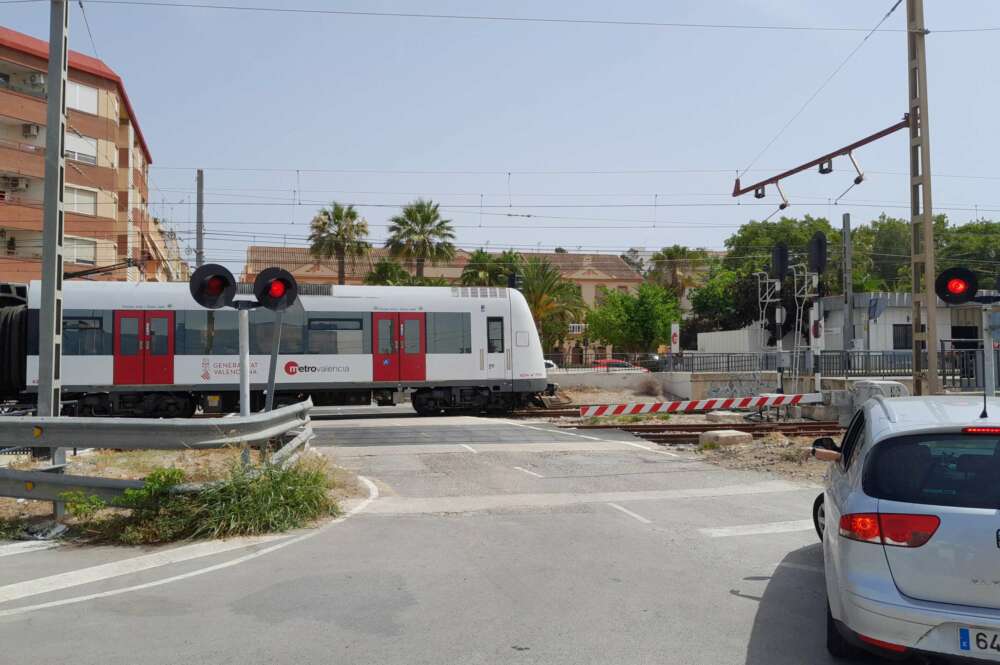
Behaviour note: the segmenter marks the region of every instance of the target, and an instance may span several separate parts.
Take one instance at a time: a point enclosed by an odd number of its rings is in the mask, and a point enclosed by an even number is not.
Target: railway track
[[[616,429],[634,434],[642,438],[660,444],[671,445],[698,443],[699,434],[709,431],[732,429],[750,433],[754,438],[761,438],[771,433],[780,433],[786,436],[806,436],[810,437],[839,436],[844,431],[834,420],[808,423],[750,422],[734,424],[716,423],[622,425],[580,425],[576,429]]]

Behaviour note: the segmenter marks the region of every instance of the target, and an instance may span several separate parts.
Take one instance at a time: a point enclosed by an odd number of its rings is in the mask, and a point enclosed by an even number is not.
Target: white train
[[[392,287],[300,285],[300,302],[285,312],[276,377],[276,401],[285,402],[311,396],[316,405],[394,404],[407,392],[418,413],[467,412],[504,412],[536,400],[549,388],[540,341],[527,303],[517,290],[494,287]],[[67,282],[64,286],[61,377],[64,400],[75,400],[80,415],[191,416],[198,407],[207,412],[238,411],[239,358],[237,312],[231,309],[206,310],[194,302],[185,283]],[[32,396],[38,384],[38,314],[40,282],[28,286],[26,305],[0,309],[0,395]],[[251,390],[254,410],[264,401],[275,313],[262,308],[250,312]],[[240,294],[248,294],[250,285],[240,285]]]

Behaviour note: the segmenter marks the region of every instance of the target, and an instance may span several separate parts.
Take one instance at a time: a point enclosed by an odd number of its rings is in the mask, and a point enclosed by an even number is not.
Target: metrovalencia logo
[[[290,376],[295,376],[301,374],[316,374],[339,373],[350,373],[350,367],[333,365],[321,366],[299,364],[295,361],[287,361],[284,366],[284,372]]]

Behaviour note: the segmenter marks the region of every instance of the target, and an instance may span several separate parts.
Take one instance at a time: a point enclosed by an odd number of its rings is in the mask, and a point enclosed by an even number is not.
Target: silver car
[[[1000,662],[1000,400],[991,399],[985,406],[982,398],[951,396],[870,399],[852,420],[839,447],[832,439],[818,439],[812,448],[816,457],[831,462],[824,493],[814,505],[814,518],[823,543],[828,601],[827,648],[834,657],[851,658],[866,650],[884,656],[943,657],[947,659]]]

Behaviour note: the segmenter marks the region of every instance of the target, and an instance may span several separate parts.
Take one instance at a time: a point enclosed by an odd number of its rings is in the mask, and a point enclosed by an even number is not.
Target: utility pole
[[[913,385],[914,395],[937,394],[940,390],[938,366],[937,299],[934,291],[935,265],[931,184],[930,144],[925,41],[926,33],[922,0],[907,0],[907,40],[910,188],[912,248],[911,262],[912,271]],[[924,367],[922,353],[926,350],[927,361]]]
[[[853,256],[851,230],[851,219],[849,213],[844,213],[842,217],[843,270],[843,284],[845,301],[842,340],[842,344],[845,359],[848,355],[846,352],[851,350],[854,335],[853,312]]]
[[[204,263],[204,174],[202,169],[198,169],[196,179],[196,241],[196,268],[201,267]]]
[[[50,7],[50,25],[48,70],[45,171],[43,210],[43,241],[40,308],[39,315],[39,370],[37,400],[37,415],[42,416],[59,416],[61,409],[61,380],[60,375],[61,357],[64,206],[64,140],[66,120],[65,98],[68,52],[68,0],[52,0]],[[65,450],[60,448],[51,448],[52,465],[65,464]],[[60,502],[53,502],[55,518],[61,517],[65,506]]]

